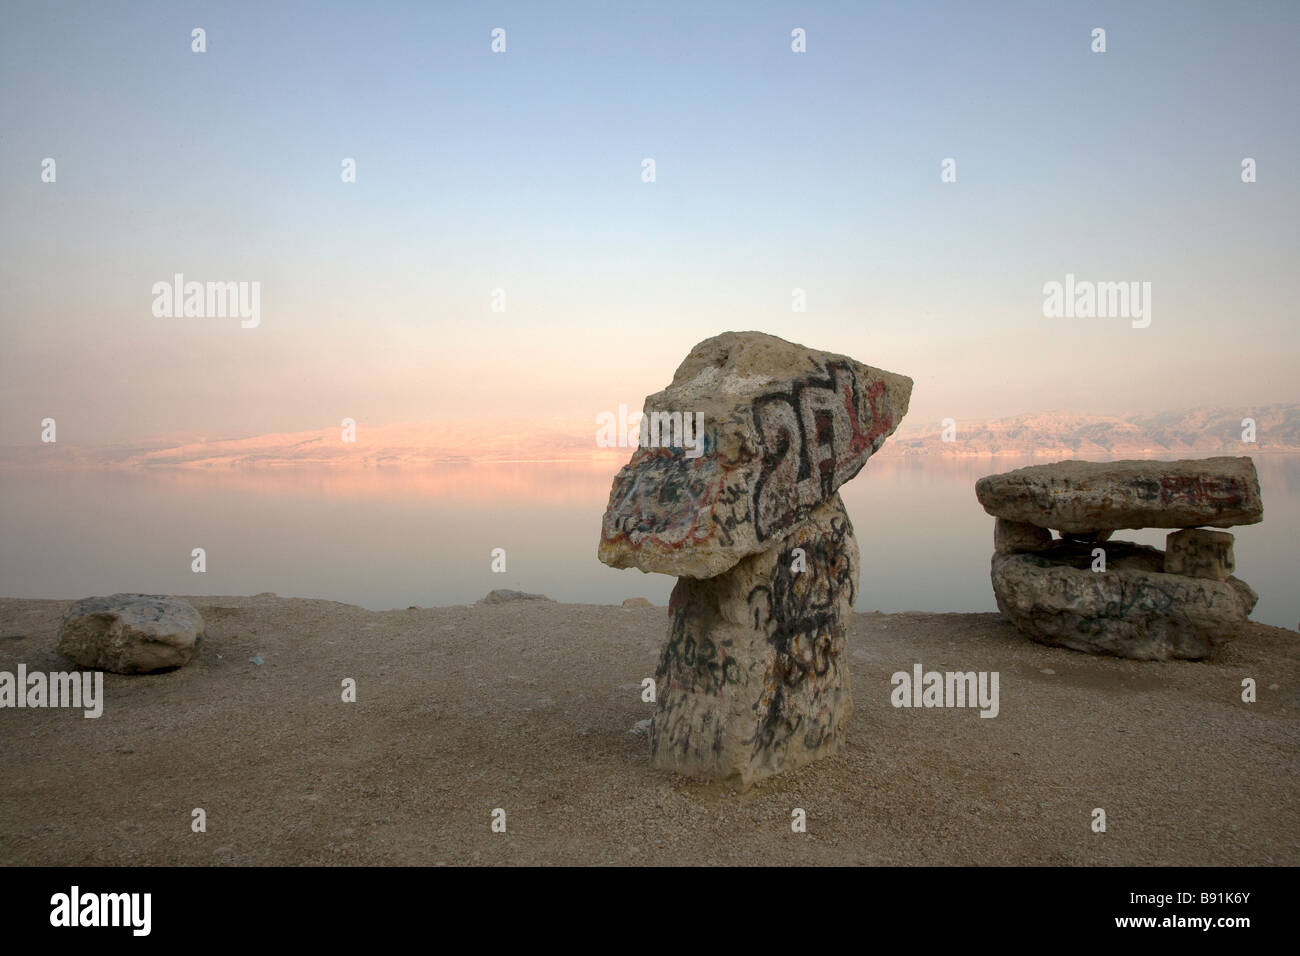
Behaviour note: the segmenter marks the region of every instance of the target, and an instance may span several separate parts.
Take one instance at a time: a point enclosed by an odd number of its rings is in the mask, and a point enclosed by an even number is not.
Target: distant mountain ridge
[[[1211,453],[1247,455],[1259,452],[1300,452],[1300,402],[1252,408],[1207,408],[1139,414],[1127,417],[1082,415],[1056,412],[1026,414],[990,422],[955,422],[955,440],[943,441],[943,424],[906,420],[881,450],[880,455],[1019,456],[1072,458],[1142,457],[1173,454],[1206,455]],[[1254,420],[1254,442],[1243,441],[1244,419]]]
[[[438,422],[373,425],[358,422],[355,442],[344,442],[341,428],[178,443],[152,441],[96,447],[58,444],[0,447],[0,466],[74,468],[198,468],[321,466],[401,467],[446,463],[556,461],[624,462],[632,453],[629,447],[600,448],[596,443],[595,416],[589,425],[573,419],[445,424]],[[943,440],[943,423],[908,418],[877,454],[884,458],[919,456],[1074,458],[1101,459],[1124,457],[1201,457],[1214,454],[1245,455],[1270,452],[1300,452],[1300,402],[1255,408],[1203,408],[1119,417],[1053,412],[1027,414],[986,422],[955,420],[954,441]],[[1243,441],[1243,418],[1255,420],[1255,443]]]

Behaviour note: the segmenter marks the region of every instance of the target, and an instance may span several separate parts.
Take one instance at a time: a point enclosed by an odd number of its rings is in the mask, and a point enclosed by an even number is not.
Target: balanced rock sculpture
[[[1252,459],[1220,457],[1201,460],[1092,462],[1072,461],[1029,467],[980,479],[976,486],[977,500],[996,518],[991,578],[999,610],[1023,633],[1037,641],[1084,651],[1138,659],[1203,658],[1233,636],[1257,603],[1257,594],[1234,575],[1233,536],[1226,532],[1204,530],[1199,526],[1228,527],[1262,521],[1262,506],[1257,475]],[[1114,530],[1144,527],[1180,529],[1166,536],[1166,551],[1109,539]],[[1062,535],[1053,540],[1050,529]]]
[[[608,565],[679,575],[671,600],[669,635],[656,673],[657,709],[650,729],[654,765],[692,776],[749,782],[805,763],[838,749],[852,708],[845,650],[858,579],[859,553],[853,530],[837,489],[856,475],[906,415],[912,379],[761,333],[727,333],[701,342],[690,351],[667,388],[645,400],[641,446],[614,479],[597,556]],[[704,424],[694,451],[665,440],[660,426],[676,428],[680,421]]]

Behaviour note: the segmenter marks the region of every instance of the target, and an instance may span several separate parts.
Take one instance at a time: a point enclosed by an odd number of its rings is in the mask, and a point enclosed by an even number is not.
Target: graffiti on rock
[[[791,739],[802,732],[804,749],[815,751],[832,732],[832,724],[845,691],[840,656],[845,647],[848,623],[844,616],[851,612],[856,590],[857,565],[848,546],[853,531],[846,513],[830,519],[830,532],[808,541],[790,541],[774,565],[767,583],[754,586],[748,595],[753,627],[765,634],[770,647],[769,662],[758,707],[761,718],[751,742],[754,756],[766,753],[770,762],[779,767]],[[808,560],[807,571],[793,572],[792,552],[795,546],[804,548]]]
[[[730,641],[724,641],[718,647],[709,636],[696,638],[690,625],[689,615],[683,606],[673,615],[669,638],[663,649],[656,672],[656,683],[670,682],[674,686],[685,686],[704,693],[718,693],[724,685],[739,683],[739,663],[730,653]]]
[[[704,541],[733,545],[740,529],[753,525],[751,536],[761,543],[800,524],[816,506],[859,472],[895,426],[885,405],[885,382],[873,382],[864,389],[869,420],[861,416],[863,390],[850,364],[830,362],[821,377],[808,378],[790,388],[758,396],[744,414],[751,416],[759,453],[745,453],[733,460],[719,457],[716,430],[708,432],[705,456],[687,459],[679,449],[639,449],[614,482],[602,535],[607,543],[622,539],[638,544],[648,538],[674,551]]]
[[[762,463],[753,486],[753,511],[757,539],[762,542],[805,517],[809,509],[828,497],[845,482],[856,475],[894,426],[890,416],[877,408],[884,393],[884,382],[873,382],[865,391],[872,415],[869,423],[859,420],[860,392],[857,377],[847,363],[829,362],[824,379],[810,379],[784,391],[760,396],[752,405],[755,428],[763,443]]]

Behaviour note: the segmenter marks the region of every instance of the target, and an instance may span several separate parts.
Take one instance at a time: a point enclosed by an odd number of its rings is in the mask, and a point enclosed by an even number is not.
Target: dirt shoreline
[[[667,626],[666,609],[527,602],[375,612],[330,601],[255,597],[189,597],[208,625],[201,653],[191,665],[171,673],[131,677],[106,674],[104,716],[85,720],[80,710],[0,708],[0,865],[793,864],[1300,865],[1300,802],[1296,798],[1300,702],[1300,639],[1295,632],[1252,623],[1213,661],[1160,663],[1103,658],[1032,644],[995,614],[856,614],[849,645],[855,710],[845,748],[829,759],[739,793],[662,774],[649,767],[647,737],[630,731],[654,710],[640,699],[641,679],[652,675]],[[926,670],[999,671],[1000,714],[987,720],[975,709],[894,708],[889,677],[920,662]],[[72,666],[54,651],[58,620],[70,601],[0,599],[0,671],[67,671]],[[342,679],[357,680],[357,703],[341,702]],[[1258,682],[1258,702],[1240,701],[1246,676]],[[807,812],[807,833],[791,832],[791,810]],[[491,832],[493,809],[506,809],[507,833]],[[205,809],[207,833],[191,832],[192,809]],[[1106,833],[1090,829],[1097,806],[1106,810]]]

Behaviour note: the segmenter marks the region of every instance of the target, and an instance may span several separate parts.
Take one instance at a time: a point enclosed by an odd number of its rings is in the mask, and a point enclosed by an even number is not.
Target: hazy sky
[[[335,425],[345,415],[365,422],[595,414],[662,388],[693,343],[727,329],[759,329],[915,377],[913,417],[970,419],[1049,409],[1118,414],[1187,406],[1297,400],[1300,116],[1300,3],[564,3],[9,3],[0,12],[0,443],[37,443],[41,418],[56,417],[61,441],[96,443],[160,435],[241,435]],[[1044,318],[1042,286],[1069,273],[1082,280],[1151,282],[1151,327],[1135,330],[1126,318]],[[235,318],[155,318],[152,286],[180,272],[188,279],[261,282],[260,326],[245,330]],[[1241,182],[1242,158],[1257,160],[1257,183]],[[206,30],[207,53],[191,52],[192,28]],[[506,289],[506,312],[490,311],[492,288]],[[792,29],[806,30],[807,53],[791,52]],[[1106,53],[1091,52],[1093,27],[1106,29]],[[807,312],[791,312],[793,288],[806,289]],[[490,51],[494,27],[506,29],[506,53]],[[940,182],[944,158],[956,159],[956,183]],[[356,159],[357,182],[341,182],[341,162]],[[41,182],[44,158],[56,160],[57,181]],[[656,160],[656,182],[641,181],[644,157]]]

